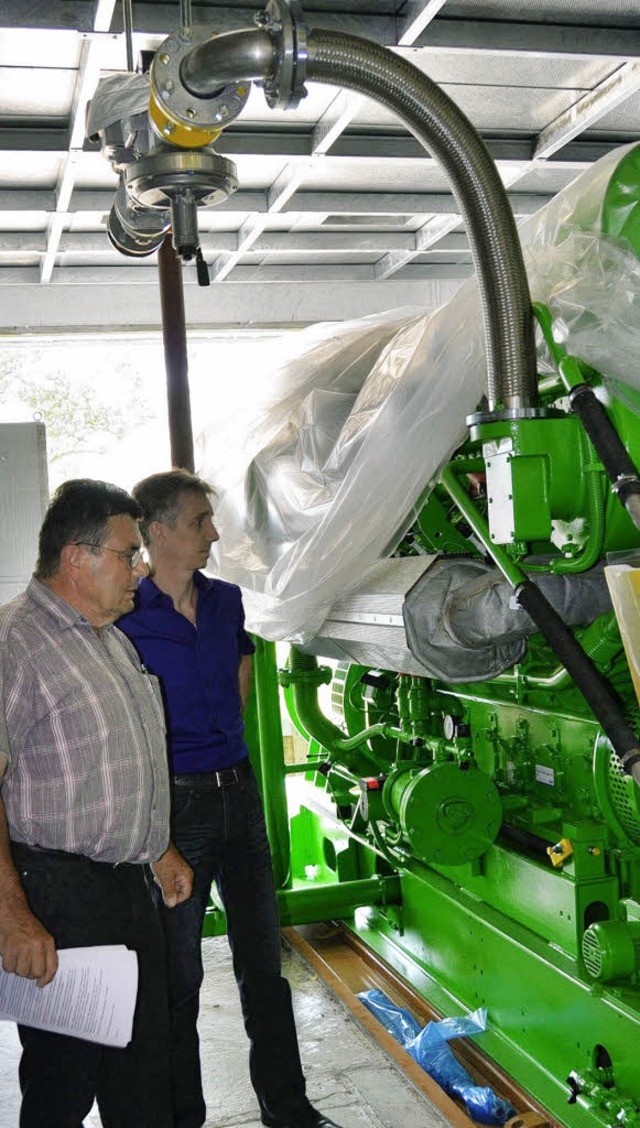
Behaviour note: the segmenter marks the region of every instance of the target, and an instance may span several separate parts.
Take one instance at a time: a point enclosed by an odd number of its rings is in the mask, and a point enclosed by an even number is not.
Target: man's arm
[[[239,691],[241,706],[241,711],[244,715],[249,695],[252,675],[252,655],[242,655],[239,667]]]
[[[167,849],[161,857],[151,864],[155,882],[160,887],[164,903],[168,907],[173,907],[185,901],[191,896],[193,883],[193,872],[187,861],[170,840]]]
[[[0,956],[4,970],[32,979],[36,979],[38,986],[43,987],[52,980],[57,970],[58,962],[54,939],[31,912],[11,855],[4,803],[0,796]],[[0,765],[0,784],[5,770],[4,765]]]

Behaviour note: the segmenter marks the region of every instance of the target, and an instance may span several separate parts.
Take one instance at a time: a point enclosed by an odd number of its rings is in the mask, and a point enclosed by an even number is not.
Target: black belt
[[[233,786],[251,774],[251,765],[248,757],[231,767],[211,772],[187,773],[176,774],[172,778],[173,786],[179,788],[194,788],[214,790]]]
[[[18,842],[11,840],[10,845],[14,860],[19,864],[26,864],[31,861],[65,863],[72,865],[82,864],[113,869],[133,868],[136,863],[124,862],[107,862],[93,859],[84,855]]]

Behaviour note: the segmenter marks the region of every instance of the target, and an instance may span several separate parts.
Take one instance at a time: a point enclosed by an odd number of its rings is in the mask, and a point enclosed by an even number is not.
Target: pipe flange
[[[268,0],[265,11],[254,16],[257,25],[270,32],[274,40],[277,55],[274,75],[263,82],[266,102],[273,109],[295,109],[307,94],[305,84],[308,55],[307,42],[307,32],[299,0]]]
[[[466,417],[466,425],[471,427],[499,422],[511,422],[521,420],[558,418],[565,414],[554,408],[526,407],[502,409],[495,411],[486,411],[475,413]]]
[[[154,56],[150,76],[151,87],[150,116],[155,130],[163,140],[182,148],[199,148],[215,139],[224,127],[241,113],[248,99],[251,85],[248,81],[226,84],[211,97],[201,99],[189,92],[182,82],[180,71],[184,58],[196,48],[213,37],[209,27],[190,27],[174,32],[163,42]]]
[[[202,206],[211,206],[222,202],[238,188],[235,164],[213,152],[191,151],[181,152],[163,151],[150,154],[126,167],[124,174],[127,192],[140,205],[146,208],[168,209],[173,199],[189,190],[198,204]]]

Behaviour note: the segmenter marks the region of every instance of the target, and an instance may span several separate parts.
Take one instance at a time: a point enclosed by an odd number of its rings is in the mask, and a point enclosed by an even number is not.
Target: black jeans
[[[172,840],[194,869],[194,891],[190,900],[172,910],[162,909],[169,952],[173,1076],[176,1128],[199,1128],[207,1118],[203,1096],[196,1025],[203,972],[201,942],[204,918],[213,880],[217,885],[226,913],[229,940],[250,1048],[249,1059],[251,1080],[265,1118],[284,1119],[309,1112],[299,1054],[289,983],[281,975],[281,941],[270,854],[260,796],[254,775],[247,762],[237,782],[219,789],[210,774],[175,777]]]
[[[141,866],[98,863],[77,855],[35,850],[13,843],[11,851],[32,911],[52,934],[58,948],[123,944],[138,953],[139,983],[131,1044],[124,1048],[108,1047],[19,1025],[18,1030],[23,1049],[19,1071],[22,1096],[20,1128],[78,1128],[96,1098],[104,1128],[171,1128],[169,1061],[169,1025],[165,955],[162,929]]]

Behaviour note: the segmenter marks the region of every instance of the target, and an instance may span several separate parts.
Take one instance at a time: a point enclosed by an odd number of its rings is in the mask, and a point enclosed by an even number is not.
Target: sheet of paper
[[[64,949],[58,951],[59,966],[53,982],[40,989],[34,981],[6,972],[0,967],[0,1020],[12,1020],[22,1024],[111,1046],[123,1047],[130,1043],[138,982],[137,955],[122,945]]]

